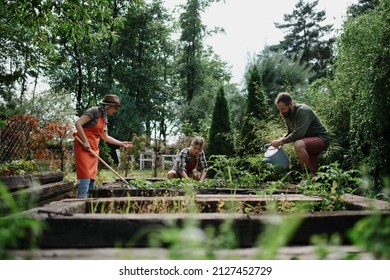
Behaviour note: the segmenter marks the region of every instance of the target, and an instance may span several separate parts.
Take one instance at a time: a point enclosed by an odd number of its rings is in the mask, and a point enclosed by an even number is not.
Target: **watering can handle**
[[[266,150],[270,147],[272,146],[270,145],[272,144],[268,143],[264,145],[264,150]],[[280,146],[275,149],[279,149],[283,147],[283,145],[280,145]]]

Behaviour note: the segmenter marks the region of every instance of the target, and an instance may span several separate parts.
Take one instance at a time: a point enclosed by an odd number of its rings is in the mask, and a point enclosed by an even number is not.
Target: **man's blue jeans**
[[[88,178],[84,178],[79,180],[78,191],[78,198],[87,198],[88,196],[89,190],[94,189],[95,187],[95,180]]]

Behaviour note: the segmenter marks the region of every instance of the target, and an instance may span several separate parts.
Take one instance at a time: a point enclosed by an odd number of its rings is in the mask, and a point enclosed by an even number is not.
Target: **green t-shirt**
[[[294,142],[300,139],[310,137],[318,137],[322,139],[325,143],[328,148],[330,140],[330,136],[328,132],[324,126],[319,119],[315,112],[308,106],[304,104],[295,104],[292,112],[290,117],[284,119],[288,129],[288,131],[282,141],[284,145],[284,143]]]

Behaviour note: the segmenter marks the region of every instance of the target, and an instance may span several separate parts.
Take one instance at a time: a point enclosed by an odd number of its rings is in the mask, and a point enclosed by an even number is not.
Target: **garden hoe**
[[[101,163],[102,163],[108,168],[116,175],[125,183],[125,187],[128,187],[129,189],[129,185],[127,181],[118,173],[107,163],[97,154],[91,149],[89,151],[97,158],[98,158]],[[82,145],[84,144],[82,140],[77,136],[75,136],[76,140],[78,140]]]

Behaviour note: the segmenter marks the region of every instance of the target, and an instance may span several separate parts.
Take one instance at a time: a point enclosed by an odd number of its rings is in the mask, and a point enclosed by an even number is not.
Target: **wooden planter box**
[[[0,181],[6,186],[15,199],[22,193],[35,200],[37,206],[42,206],[51,202],[73,197],[74,184],[70,182],[63,181],[64,176],[64,172],[51,172],[53,173],[35,174],[23,176],[22,175],[16,176],[4,177],[0,177]]]
[[[271,214],[266,212],[253,214],[243,212],[239,213],[224,211],[217,213],[210,210],[216,209],[222,204],[226,205],[230,203],[237,205],[248,203],[261,207],[269,201],[321,201],[320,197],[307,196],[295,194],[281,195],[205,195],[199,194],[191,199],[184,196],[134,197],[118,197],[79,199],[66,199],[48,204],[43,207],[31,209],[25,213],[41,220],[47,225],[39,244],[39,248],[90,248],[121,247],[149,247],[148,234],[154,231],[157,232],[164,228],[174,227],[183,227],[188,220],[192,221],[202,229],[211,226],[218,230],[221,225],[227,221],[231,222],[232,231],[236,234],[239,248],[246,248],[255,246],[258,238],[263,231],[265,226],[276,217],[288,219],[295,218],[298,214],[301,219],[300,225],[288,245],[308,245],[311,236],[317,234],[325,234],[329,236],[337,232],[347,244],[346,231],[353,227],[356,222],[365,217],[378,213],[388,218],[390,205],[388,202],[374,200],[347,194],[344,199],[355,208],[363,209],[359,211],[354,210],[297,214]],[[183,213],[161,213],[155,212],[129,213],[123,210],[128,208],[128,204],[141,205],[156,205],[187,205],[192,201],[209,210],[198,213],[187,214],[183,207]],[[111,208],[99,208],[99,205],[111,205]],[[114,211],[121,208],[122,212]]]

